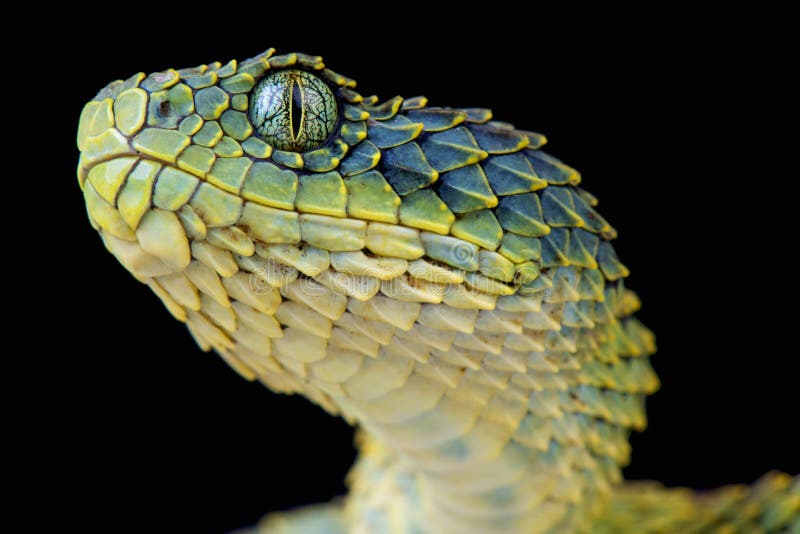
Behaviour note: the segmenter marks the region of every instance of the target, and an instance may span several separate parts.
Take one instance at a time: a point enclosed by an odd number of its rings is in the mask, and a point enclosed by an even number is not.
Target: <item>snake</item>
[[[800,533],[800,477],[772,471],[751,486],[736,485],[705,492],[623,480],[621,469],[630,461],[629,435],[646,427],[645,398],[660,386],[649,359],[656,349],[654,336],[635,316],[641,301],[623,283],[629,272],[612,248],[617,232],[597,210],[598,199],[581,187],[581,173],[542,150],[546,136],[494,119],[489,108],[432,107],[424,97],[382,99],[357,93],[355,80],[327,68],[321,57],[300,53],[277,54],[272,49],[246,60],[137,74],[108,84],[83,108],[78,129],[78,178],[90,222],[106,247],[137,280],[147,285],[204,351],[213,350],[241,376],[283,394],[298,394],[357,427],[358,458],[347,479],[349,494],[334,501],[266,516],[250,533],[598,533],[635,532]]]

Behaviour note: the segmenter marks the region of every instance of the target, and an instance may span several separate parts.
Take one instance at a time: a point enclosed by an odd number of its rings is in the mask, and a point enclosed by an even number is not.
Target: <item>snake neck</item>
[[[605,372],[605,383],[617,382],[632,390],[654,388],[658,381],[639,358],[617,359],[612,367],[598,361],[612,354],[647,354],[651,341],[647,336],[634,343],[638,323],[624,315],[634,309],[635,296],[619,287],[608,292],[620,319],[577,331],[564,341],[575,345],[571,352],[552,348],[527,358],[529,392],[518,389],[520,382],[482,368],[476,372],[465,367],[471,359],[482,359],[484,364],[497,360],[513,366],[514,350],[480,353],[453,344],[448,351],[434,356],[462,361],[457,387],[413,369],[423,368],[391,354],[364,362],[360,378],[351,382],[348,396],[333,395],[339,411],[363,429],[359,442],[363,454],[350,477],[352,489],[345,510],[345,523],[352,532],[523,533],[589,532],[597,517],[603,517],[611,490],[621,479],[621,467],[629,461],[628,432],[645,425],[643,396],[586,385],[591,376]],[[541,311],[520,313],[518,319],[532,325],[539,314],[549,315],[553,303],[543,303]],[[411,328],[411,338],[423,338],[427,331],[417,325]],[[473,350],[485,334],[476,330]]]
[[[351,488],[344,510],[345,523],[352,534],[380,532],[403,533],[486,533],[588,532],[594,519],[603,515],[612,485],[620,480],[620,470],[614,462],[597,462],[581,447],[552,447],[545,451],[535,451],[521,444],[503,444],[503,431],[490,423],[477,425],[467,435],[446,444],[413,451],[397,451],[377,439],[364,435],[361,439],[361,455],[348,478]]]

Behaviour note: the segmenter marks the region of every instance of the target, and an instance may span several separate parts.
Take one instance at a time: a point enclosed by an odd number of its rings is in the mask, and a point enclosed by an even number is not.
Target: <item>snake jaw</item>
[[[658,386],[646,357],[655,350],[651,333],[629,316],[638,302],[620,283],[627,273],[609,242],[615,231],[593,208],[597,201],[580,189],[578,172],[540,150],[545,137],[493,120],[488,110],[428,107],[425,98],[365,98],[354,90],[355,82],[326,68],[319,57],[300,54],[273,56],[271,50],[249,60],[134,76],[108,85],[83,110],[78,134],[79,178],[90,220],[111,252],[138,279],[148,285],[205,350],[215,349],[239,374],[279,392],[301,393],[332,413],[361,424],[378,439],[364,457],[378,451],[393,480],[355,478],[356,498],[349,513],[364,520],[372,506],[387,506],[380,488],[401,488],[412,472],[442,494],[410,523],[458,531],[502,526],[509,532],[547,523],[570,526],[586,519],[579,486],[600,503],[628,457],[627,431],[645,427],[641,398]],[[270,72],[297,69],[327,85],[337,100],[338,123],[322,145],[300,152],[280,150],[261,139],[249,112],[255,88]],[[291,108],[307,98],[292,91]],[[534,464],[536,478],[520,478]],[[563,473],[575,486],[555,482]],[[296,136],[304,124],[290,122]],[[490,500],[504,511],[486,508]]]

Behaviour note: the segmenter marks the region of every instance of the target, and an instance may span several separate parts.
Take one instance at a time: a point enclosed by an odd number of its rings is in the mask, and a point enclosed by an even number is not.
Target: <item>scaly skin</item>
[[[351,494],[342,502],[266,518],[256,532],[448,533],[523,532],[800,532],[800,480],[774,473],[751,488],[728,488],[703,496],[650,484],[621,484],[621,469],[629,460],[628,434],[645,428],[644,398],[659,386],[647,359],[655,350],[653,335],[632,316],[640,302],[621,282],[628,273],[609,244],[617,233],[594,209],[597,200],[579,187],[580,174],[540,150],[546,138],[492,120],[490,111],[427,107],[424,98],[363,99],[353,81],[323,68],[321,58],[295,54],[275,56],[269,51],[248,61],[136,76],[107,86],[84,109],[77,139],[81,154],[78,174],[90,219],[108,248],[135,277],[150,287],[205,351],[213,348],[241,375],[282,393],[298,393],[360,427],[361,457],[350,475]],[[269,72],[287,68],[305,70],[326,81],[338,101],[340,122],[326,144],[302,153],[278,151],[255,136],[248,113],[254,84]]]

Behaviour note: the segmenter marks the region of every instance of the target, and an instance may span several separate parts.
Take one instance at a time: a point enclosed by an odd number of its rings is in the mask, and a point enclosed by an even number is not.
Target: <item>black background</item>
[[[24,454],[12,462],[23,475],[14,492],[39,510],[26,518],[36,532],[222,532],[254,522],[265,512],[328,499],[344,491],[343,478],[354,457],[351,429],[300,398],[277,396],[236,376],[216,355],[199,352],[183,326],[172,319],[155,296],[132,279],[106,250],[88,225],[74,173],[78,155],[73,143],[80,109],[106,82],[136,73],[251,56],[268,47],[323,55],[328,66],[358,80],[362,94],[427,96],[432,105],[492,107],[496,118],[548,135],[550,152],[582,171],[585,187],[600,198],[600,211],[621,231],[616,250],[633,273],[628,281],[645,303],[639,317],[656,332],[660,351],[652,361],[664,385],[648,402],[650,427],[632,438],[634,454],[626,476],[700,488],[753,480],[770,469],[799,472],[797,426],[796,264],[788,251],[796,245],[796,205],[785,184],[797,181],[796,146],[778,131],[790,109],[778,70],[765,63],[781,45],[760,40],[761,52],[739,32],[719,33],[704,22],[656,24],[599,23],[587,34],[561,20],[528,15],[453,27],[408,13],[364,25],[339,14],[323,31],[299,23],[307,14],[297,7],[290,21],[279,12],[252,13],[243,20],[249,31],[202,33],[196,21],[117,19],[114,26],[80,25],[52,43],[49,56],[24,58],[37,69],[39,94],[27,93],[31,100],[47,103],[43,113],[25,111],[31,136],[47,135],[47,151],[29,155],[26,165],[39,165],[26,189],[52,216],[23,218],[27,225],[41,225],[20,254],[38,254],[29,271],[37,291],[17,318],[21,324],[37,324],[33,334],[26,334],[19,358],[29,368],[24,392],[9,406],[21,429],[9,434]]]

